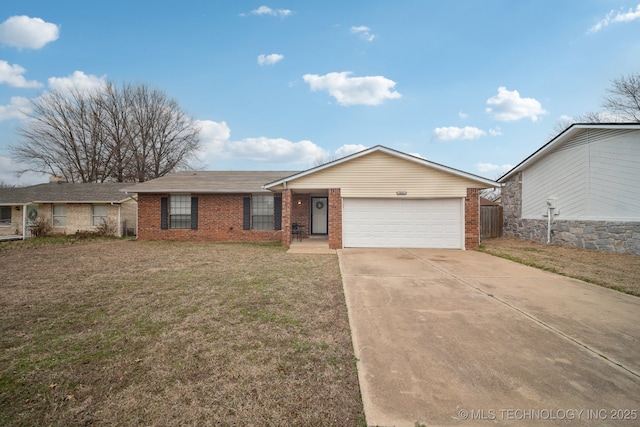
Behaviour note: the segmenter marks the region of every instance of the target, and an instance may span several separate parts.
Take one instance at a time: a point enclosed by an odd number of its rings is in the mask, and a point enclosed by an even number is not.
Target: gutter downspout
[[[117,206],[118,210],[117,221],[117,237],[122,237],[121,228],[121,206],[119,203]],[[109,203],[113,206],[115,206],[115,202],[111,202]]]

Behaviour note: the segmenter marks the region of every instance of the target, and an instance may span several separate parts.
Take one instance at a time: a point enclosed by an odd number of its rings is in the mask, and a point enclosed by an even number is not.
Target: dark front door
[[[311,197],[311,234],[328,234],[328,197]]]

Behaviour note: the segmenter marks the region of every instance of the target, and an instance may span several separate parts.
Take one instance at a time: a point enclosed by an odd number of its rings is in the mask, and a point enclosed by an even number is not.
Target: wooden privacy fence
[[[495,238],[502,237],[503,223],[503,217],[502,206],[494,205],[487,205],[485,206],[481,206],[480,215],[480,230],[482,238]]]

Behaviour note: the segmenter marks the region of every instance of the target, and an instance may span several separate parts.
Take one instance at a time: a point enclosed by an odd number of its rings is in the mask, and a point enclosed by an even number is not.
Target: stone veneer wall
[[[551,243],[589,249],[627,253],[640,254],[640,222],[603,221],[585,220],[564,220],[560,217],[553,219],[551,227]],[[503,236],[546,243],[548,222],[546,218],[536,219],[521,219],[521,206],[522,194],[521,173],[519,172],[506,182],[502,190],[501,198],[503,207],[504,222]]]

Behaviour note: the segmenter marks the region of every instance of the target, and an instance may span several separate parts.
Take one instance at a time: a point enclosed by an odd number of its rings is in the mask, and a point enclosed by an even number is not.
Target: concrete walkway
[[[640,425],[640,298],[528,267],[478,252],[416,249],[343,249],[338,252],[358,368],[366,418],[369,425],[391,426],[440,425]]]

